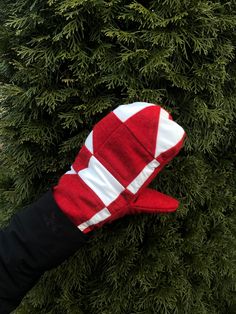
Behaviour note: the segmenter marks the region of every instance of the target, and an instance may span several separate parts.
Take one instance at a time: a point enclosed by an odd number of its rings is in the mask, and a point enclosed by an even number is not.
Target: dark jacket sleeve
[[[0,313],[5,314],[9,313],[17,307],[26,293],[34,286],[44,272],[57,266],[77,251],[80,246],[88,240],[90,236],[83,234],[64,214],[57,205],[53,197],[52,188],[37,201],[15,214],[12,219],[8,227],[0,231]]]

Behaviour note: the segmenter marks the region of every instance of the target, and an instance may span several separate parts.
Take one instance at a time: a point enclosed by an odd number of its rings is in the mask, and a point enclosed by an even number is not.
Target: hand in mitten
[[[103,225],[127,214],[144,213],[160,213],[176,211],[179,202],[171,197],[146,187],[159,172],[180,150],[184,140],[185,134],[183,128],[173,121],[169,113],[159,106],[151,103],[137,102],[128,105],[121,105],[96,124],[86,140],[84,145],[77,156],[69,171],[60,178],[58,185],[53,188],[53,194],[56,202],[61,209],[83,233],[87,233]]]

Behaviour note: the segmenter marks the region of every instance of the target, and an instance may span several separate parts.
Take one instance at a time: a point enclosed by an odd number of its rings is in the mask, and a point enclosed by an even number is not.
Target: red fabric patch
[[[160,108],[159,106],[151,106],[142,110],[134,115],[125,122],[125,123],[142,145],[154,156],[156,147],[157,129],[159,120]]]
[[[109,137],[122,123],[113,112],[111,112],[95,125],[93,129],[93,152],[96,153]]]
[[[99,151],[94,155],[106,168],[123,186],[127,187],[140,172],[153,158],[149,152],[141,145],[126,126],[123,123],[117,130],[110,135],[104,145],[100,147]]]
[[[78,225],[86,221],[99,211],[105,208],[105,204],[98,197],[83,181],[77,174],[73,175],[70,174],[66,175],[62,176],[57,186],[54,187],[53,194],[55,199],[57,203],[65,214],[72,220],[74,224]]]
[[[108,206],[107,207],[112,215],[109,219],[111,221],[112,221],[118,217],[122,217],[126,212],[127,214],[127,205],[128,205],[127,201],[124,197],[124,192],[122,192],[115,201],[114,201]]]
[[[176,210],[179,204],[179,202],[175,199],[169,196],[155,190],[146,188],[142,190],[137,199],[130,205],[133,209],[132,212],[133,214],[138,213],[147,213],[172,212]]]
[[[88,167],[88,163],[92,155],[92,154],[87,148],[85,145],[83,145],[73,164],[73,167],[76,172],[78,172],[83,169]]]

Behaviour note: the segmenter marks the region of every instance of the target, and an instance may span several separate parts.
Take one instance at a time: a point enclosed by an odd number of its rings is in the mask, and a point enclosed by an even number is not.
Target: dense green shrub
[[[9,1],[1,1],[0,56],[0,105],[2,110],[0,124],[0,139],[4,146],[0,153],[1,173],[5,173],[0,184],[1,222],[5,224],[13,212],[36,199],[51,186],[57,183],[58,178],[69,168],[85,138],[94,124],[109,111],[121,104],[141,100],[161,104],[187,132],[188,137],[183,149],[173,162],[165,168],[152,185],[156,188],[179,199],[181,204],[177,212],[166,216],[142,215],[124,218],[100,229],[95,239],[68,261],[56,269],[45,274],[37,286],[27,295],[17,313],[144,314],[170,313],[219,314],[236,313],[236,274],[235,197],[236,193],[235,162],[236,127],[235,118],[236,94],[235,32],[236,20],[236,1],[183,0],[149,1],[102,0],[20,0],[15,2]]]

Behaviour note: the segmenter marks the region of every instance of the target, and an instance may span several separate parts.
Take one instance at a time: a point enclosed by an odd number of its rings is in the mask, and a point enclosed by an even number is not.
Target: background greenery
[[[236,313],[236,215],[234,210],[236,194],[235,159],[236,129],[235,116],[236,94],[236,68],[235,57],[236,35],[236,1],[178,0],[150,1],[100,0],[18,0],[0,0],[0,138],[3,148],[0,152],[0,220],[3,227],[14,212],[35,200],[50,187],[56,184],[59,178],[69,167],[93,125],[111,110],[121,104],[137,101],[146,101],[161,104],[187,132],[188,138],[180,154],[165,168],[152,185],[156,189],[178,198],[181,205],[176,213],[164,216],[147,215],[127,216],[99,230],[96,237],[67,262],[46,274],[24,300],[16,313],[138,314],[186,314],[213,314]]]

